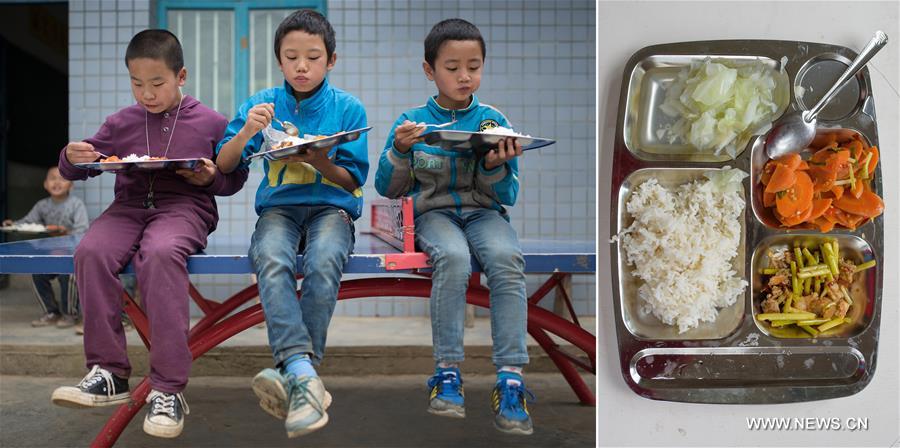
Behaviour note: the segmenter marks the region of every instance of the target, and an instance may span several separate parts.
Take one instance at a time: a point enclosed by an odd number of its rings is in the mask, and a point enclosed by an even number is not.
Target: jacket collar
[[[464,114],[478,107],[479,103],[477,96],[473,94],[469,105],[463,109],[447,109],[438,104],[436,100],[437,96],[438,95],[430,96],[427,104],[428,109],[437,115],[445,117],[450,117],[454,114],[459,115]]]
[[[189,109],[193,107],[200,102],[199,100],[187,94],[183,94],[183,98],[180,105],[180,110],[184,110]],[[179,105],[177,103],[169,109],[165,111],[158,113],[151,113],[151,115],[159,116],[165,113],[172,115],[176,114],[177,110],[179,109]],[[136,104],[139,108],[144,109],[140,104]]]
[[[308,114],[316,112],[324,106],[333,93],[333,90],[326,77],[323,81],[318,90],[310,97],[299,102],[299,114]],[[283,85],[286,94],[286,102],[292,112],[298,110],[298,103],[293,94],[294,90],[285,79]]]

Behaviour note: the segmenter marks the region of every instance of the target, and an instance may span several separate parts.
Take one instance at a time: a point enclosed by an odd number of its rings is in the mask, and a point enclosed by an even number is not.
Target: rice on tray
[[[748,175],[742,170],[726,168],[705,173],[706,179],[696,180],[679,186],[670,191],[652,178],[637,186],[625,206],[635,221],[618,236],[627,256],[628,263],[634,267],[631,274],[643,281],[637,292],[643,302],[642,311],[649,312],[668,325],[678,325],[680,334],[698,326],[700,322],[714,322],[719,308],[733,305],[748,283],[737,275],[732,264],[741,240],[741,221],[745,205],[741,180]]]

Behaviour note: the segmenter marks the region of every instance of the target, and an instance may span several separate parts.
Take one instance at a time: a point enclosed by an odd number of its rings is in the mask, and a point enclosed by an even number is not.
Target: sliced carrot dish
[[[884,202],[872,189],[872,179],[879,160],[879,151],[877,147],[868,145],[859,134],[852,135],[848,140],[840,141],[837,132],[826,135],[819,147],[811,148],[812,156],[805,161],[798,153],[767,161],[760,176],[764,207],[771,208],[776,219],[785,227],[801,226],[805,228],[817,228],[823,232],[829,232],[836,225],[852,229],[882,214],[884,209]]]

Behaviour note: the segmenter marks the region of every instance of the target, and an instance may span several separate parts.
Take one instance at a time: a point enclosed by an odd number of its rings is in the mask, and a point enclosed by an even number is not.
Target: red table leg
[[[576,369],[574,363],[560,352],[560,348],[542,329],[529,325],[528,331],[531,335],[545,351],[560,371],[582,404],[593,406],[596,404],[595,395],[584,381]],[[587,371],[596,375],[596,369],[591,369]]]
[[[120,405],[104,426],[91,444],[91,448],[108,447],[113,446],[125,428],[144,405],[146,398],[150,391],[149,377],[145,377],[136,388],[131,391],[131,400],[127,403]]]
[[[580,327],[534,304],[529,302],[528,315],[529,332],[555,363],[582,403],[594,404],[594,395],[583,381],[575,368],[579,364],[566,356],[546,333],[551,333],[567,341],[585,353],[590,360],[591,366],[580,365],[591,373],[595,373],[595,361],[596,340],[594,336]],[[261,306],[257,304],[227,317],[235,308],[258,296],[257,285],[251,285],[217,306],[206,307],[207,315],[190,330],[189,343],[193,358],[198,358],[231,337],[265,320]],[[343,300],[357,298],[395,296],[429,298],[431,289],[431,281],[427,278],[388,278],[381,277],[342,281],[338,299]],[[146,376],[132,392],[132,400],[116,410],[92,443],[96,447],[108,447],[114,444],[124,429],[142,407],[150,389]],[[135,323],[136,328],[148,347],[146,317],[137,305],[126,295],[126,310]],[[472,285],[467,292],[467,303],[489,309],[489,291],[481,285]],[[195,299],[205,299],[197,291]]]

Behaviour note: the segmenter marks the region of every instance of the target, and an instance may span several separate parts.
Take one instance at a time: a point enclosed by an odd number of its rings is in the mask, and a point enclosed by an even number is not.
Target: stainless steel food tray
[[[510,137],[505,135],[476,132],[437,129],[422,135],[426,144],[439,147],[446,150],[461,151],[473,150],[480,156],[493,149],[498,148],[500,140]],[[514,138],[523,146],[523,151],[535,149],[554,144],[556,140],[543,138],[522,136]]]
[[[260,152],[252,155],[246,159],[251,160],[258,158],[262,158],[266,160],[278,160],[296,154],[301,154],[306,153],[308,149],[315,149],[331,147],[356,140],[364,133],[372,129],[372,126],[367,127],[354,130],[340,132],[317,140],[310,141],[297,145]]]
[[[777,227],[773,217],[762,206],[761,190],[755,188],[766,157],[763,146],[764,136],[755,135],[736,157],[691,154],[684,145],[667,147],[645,133],[663,122],[654,109],[664,99],[663,89],[683,65],[708,57],[739,61],[757,58],[777,69],[785,68],[786,78],[779,81],[775,94],[784,103],[780,113],[806,108],[815,103],[857,54],[842,46],[804,42],[755,40],[731,40],[665,44],[643,48],[632,56],[625,67],[619,105],[611,184],[611,234],[616,235],[633,221],[624,208],[634,187],[650,177],[659,177],[661,185],[676,185],[700,177],[705,170],[731,165],[751,174],[744,182],[745,206],[741,247],[735,261],[735,269],[750,285],[735,305],[720,311],[716,322],[682,333],[641,312],[636,292],[638,285],[617,242],[610,244],[614,303],[620,367],[625,381],[636,394],[658,400],[706,403],[776,403],[818,400],[852,395],[863,389],[872,379],[877,359],[883,275],[883,215],[852,231],[838,227],[826,235],[814,230],[789,230]],[[774,333],[755,319],[761,298],[762,278],[755,272],[766,263],[766,248],[788,244],[796,238],[813,243],[825,236],[838,239],[842,255],[856,262],[876,258],[877,268],[865,271],[853,286],[853,299],[864,303],[854,324],[826,337],[812,338]],[[879,144],[868,69],[863,69],[819,115],[820,131],[858,132],[872,145]],[[880,163],[873,178],[873,191],[883,197]]]
[[[179,169],[194,169],[201,159],[197,158],[187,158],[185,159],[167,159],[157,160],[135,161],[100,162],[80,163],[73,164],[78,168],[99,170],[106,172],[123,172],[131,169],[148,170]]]

